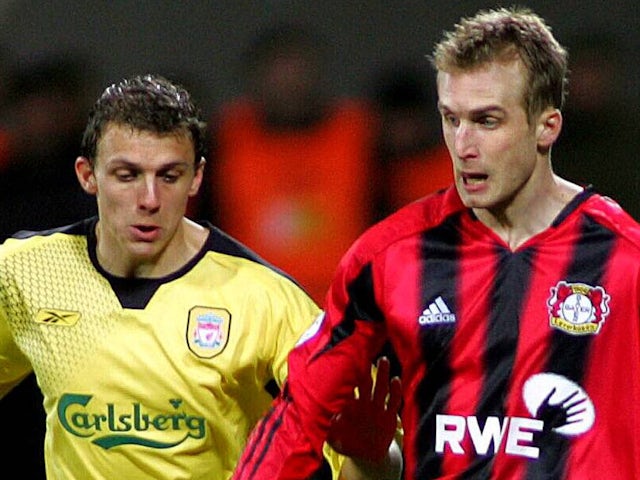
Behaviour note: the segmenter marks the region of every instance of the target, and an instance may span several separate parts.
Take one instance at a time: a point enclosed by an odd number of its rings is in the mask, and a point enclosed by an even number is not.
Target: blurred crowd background
[[[78,188],[73,169],[88,109],[105,87],[121,78],[147,72],[160,73],[187,86],[210,122],[210,151],[203,191],[190,207],[190,216],[211,220],[296,277],[319,303],[341,253],[364,228],[407,202],[446,185],[452,180],[448,156],[440,137],[433,75],[425,57],[444,29],[450,28],[462,15],[497,6],[499,2],[438,0],[286,1],[65,0],[0,0],[0,241],[20,229],[44,229],[62,225],[95,213],[94,202]],[[637,165],[640,142],[640,7],[637,0],[610,2],[595,0],[532,0],[524,3],[545,18],[561,43],[569,49],[571,72],[564,131],[551,156],[558,173],[613,197],[640,220],[640,169]],[[6,458],[31,457],[33,461],[21,462],[22,478],[44,479],[41,455],[43,416],[33,377],[29,377],[19,388],[0,402],[0,420],[7,443]]]

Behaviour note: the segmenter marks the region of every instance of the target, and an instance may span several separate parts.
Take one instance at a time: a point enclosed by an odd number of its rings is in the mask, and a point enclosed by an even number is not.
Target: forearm
[[[390,445],[387,455],[378,461],[374,461],[351,457],[347,457],[342,467],[341,480],[400,480],[402,475],[403,461],[401,449],[395,440]]]

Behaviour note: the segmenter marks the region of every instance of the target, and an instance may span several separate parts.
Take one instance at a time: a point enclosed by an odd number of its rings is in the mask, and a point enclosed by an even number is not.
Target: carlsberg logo
[[[86,438],[92,438],[91,442],[105,449],[123,445],[132,444],[155,448],[170,448],[183,442],[188,438],[202,439],[205,434],[205,421],[203,417],[192,416],[179,409],[182,403],[181,399],[172,399],[168,401],[172,412],[151,414],[145,411],[143,406],[139,403],[132,403],[129,408],[117,410],[113,404],[107,404],[104,411],[93,411],[88,406],[93,396],[78,394],[64,394],[60,400],[57,411],[58,419],[65,430],[76,436]],[[169,437],[177,437],[175,441],[163,442],[151,438],[153,434],[159,432],[178,433]]]

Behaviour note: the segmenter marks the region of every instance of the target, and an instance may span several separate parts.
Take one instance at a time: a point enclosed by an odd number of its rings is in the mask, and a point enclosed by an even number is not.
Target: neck
[[[559,177],[553,175],[553,179],[543,191],[536,191],[534,195],[520,195],[517,201],[511,202],[505,207],[497,207],[489,209],[474,209],[474,214],[488,227],[492,230],[514,251],[534,236],[549,228],[555,219],[571,200],[580,192],[582,188]]]
[[[173,236],[164,247],[159,250],[141,253],[114,247],[112,243],[107,241],[99,222],[96,228],[97,244],[97,260],[101,267],[109,273],[115,276],[125,278],[160,278],[168,275],[178,270],[188,263],[200,250],[208,237],[208,230],[192,221],[184,218]]]

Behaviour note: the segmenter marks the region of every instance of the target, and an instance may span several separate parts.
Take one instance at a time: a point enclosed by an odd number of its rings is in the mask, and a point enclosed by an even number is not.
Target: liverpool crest
[[[218,354],[223,350],[227,343],[229,334],[231,315],[226,309],[196,306],[189,311],[187,330],[187,342],[191,351],[201,358],[211,358]]]

